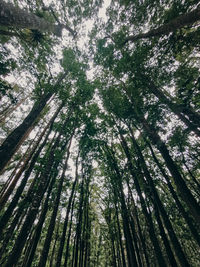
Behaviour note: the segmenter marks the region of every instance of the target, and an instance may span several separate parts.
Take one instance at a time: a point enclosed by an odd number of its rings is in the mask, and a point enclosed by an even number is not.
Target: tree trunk
[[[145,201],[142,195],[142,193],[137,177],[137,175],[135,174],[131,159],[131,157],[128,146],[125,139],[124,139],[123,135],[120,134],[121,139],[122,141],[121,143],[125,153],[128,160],[128,165],[130,173],[132,176],[134,180],[135,187],[139,196],[143,213],[145,217],[149,231],[150,238],[154,247],[154,252],[156,256],[158,262],[160,266],[166,267],[166,265],[160,246],[154,230],[154,228],[151,216],[148,212],[147,210]]]
[[[37,225],[32,239],[30,243],[30,249],[28,255],[25,255],[25,260],[26,260],[23,266],[31,266],[34,256],[37,246],[38,243],[41,235],[42,229],[46,216],[48,209],[49,198],[52,191],[53,186],[55,183],[56,179],[56,175],[54,175],[54,176],[52,179],[48,189],[46,198],[43,206],[42,211],[40,215],[39,220]]]
[[[66,246],[65,257],[65,259],[63,267],[67,267],[69,256],[69,247],[71,235],[72,227],[72,222],[74,209],[75,195],[74,196],[71,208],[71,213],[70,222],[68,234]]]
[[[51,254],[51,257],[49,261],[50,263],[49,262],[49,267],[53,267],[56,265],[54,265],[56,254],[55,256],[56,252],[56,244],[59,238],[59,233],[61,218],[61,213],[60,215],[57,221],[58,221],[57,224],[57,230],[56,228],[55,238]]]
[[[159,213],[160,212],[163,219],[163,221],[168,232],[168,234],[171,240],[171,242],[174,248],[174,251],[182,266],[189,267],[190,265],[187,260],[179,242],[174,231],[170,221],[156,189],[152,178],[150,174],[139,146],[136,141],[133,134],[131,129],[130,128],[131,135],[131,139],[134,147],[137,152],[138,157],[146,178],[149,186],[152,197],[154,199],[155,203],[154,207],[157,209],[155,211],[159,226],[163,238],[164,244],[165,244],[169,259],[172,260],[171,265],[173,266],[177,266],[176,262],[169,244],[160,220]]]
[[[26,241],[26,238],[34,222],[38,212],[39,207],[48,186],[50,182],[50,175],[54,160],[54,156],[55,148],[58,147],[60,140],[61,136],[61,132],[55,142],[50,152],[47,163],[46,167],[42,172],[41,176],[39,178],[39,183],[37,189],[34,193],[35,193],[32,199],[32,203],[21,230],[17,238],[14,246],[12,250],[5,266],[3,267],[9,267],[18,262],[21,252]],[[59,163],[57,163],[56,169],[57,167]]]
[[[51,240],[55,226],[55,223],[59,205],[62,189],[65,177],[65,173],[67,169],[67,166],[70,153],[70,149],[72,138],[72,136],[67,150],[67,154],[63,169],[63,170],[59,183],[57,191],[56,198],[54,203],[53,210],[48,228],[46,237],[43,248],[38,266],[39,267],[45,267],[51,242]],[[62,151],[66,145],[65,143],[62,148]]]
[[[192,220],[189,216],[185,210],[185,209],[179,199],[170,181],[170,179],[161,165],[156,156],[153,150],[153,149],[149,143],[149,142],[146,141],[150,149],[153,158],[160,170],[167,183],[167,185],[170,191],[181,214],[185,220],[189,227],[194,239],[195,239],[199,246],[200,246],[200,237],[198,232],[193,224]]]
[[[8,248],[8,244],[11,239],[12,239],[15,229],[17,228],[18,222],[20,222],[20,217],[22,221],[26,214],[26,210],[22,208],[18,210],[13,220],[10,225],[7,229],[5,234],[0,236],[2,241],[1,244],[2,244],[0,250],[0,255],[2,256]],[[2,262],[1,263],[2,265]]]
[[[74,267],[78,267],[79,257],[78,258],[80,245],[81,237],[81,232],[82,218],[83,208],[84,192],[84,180],[85,176],[86,175],[82,174],[82,179],[80,195],[80,199],[78,213],[78,220],[76,230],[75,248],[74,261]]]
[[[53,90],[42,97],[39,102],[36,102],[28,115],[20,125],[12,132],[11,132],[5,140],[0,147],[0,172],[4,168],[11,158],[15,153],[16,152],[27,134],[28,131],[33,127],[34,123],[37,119],[45,106],[50,98],[52,97],[56,88],[62,81],[65,77],[67,75],[68,71],[67,71],[61,75],[58,79],[55,85]]]
[[[183,200],[187,205],[191,213],[191,214],[197,222],[198,225],[200,222],[200,209],[199,205],[196,200],[193,196],[191,192],[188,188],[178,169],[177,165],[174,162],[170,155],[168,150],[166,146],[157,133],[148,123],[144,118],[140,118],[140,119],[147,134],[153,142],[155,144],[162,155],[165,161],[166,165],[170,172],[173,178],[179,192]]]
[[[136,41],[140,39],[154,37],[170,34],[168,33],[173,32],[183,27],[194,23],[200,20],[200,9],[198,6],[196,9],[190,12],[179,16],[167,23],[155,29],[153,29],[149,31],[146,33],[142,33],[134,36],[134,35],[127,37],[123,43],[124,44],[125,44],[130,41],[132,42]]]
[[[52,119],[52,121],[48,131],[44,140],[36,152],[31,161],[29,166],[24,175],[24,177],[21,182],[12,200],[7,209],[0,220],[0,235],[11,216],[13,211],[16,206],[21,195],[25,187],[28,180],[37,160],[40,153],[46,144],[46,143],[51,132],[53,127],[53,123],[56,117],[55,115]]]
[[[142,231],[139,220],[138,215],[137,209],[135,203],[132,193],[130,186],[130,185],[127,179],[126,180],[126,184],[127,182],[128,189],[131,195],[132,202],[134,209],[134,215],[133,215],[137,225],[138,230],[139,238],[141,242],[143,250],[146,263],[146,266],[150,266],[147,250],[146,244],[143,236]]]
[[[89,201],[88,199],[87,207],[86,222],[87,220],[86,229],[86,243],[85,252],[84,265],[82,266],[86,267],[90,267],[90,245],[91,229],[91,220],[89,214]]]
[[[14,169],[11,174],[7,180],[4,184],[1,190],[0,195],[0,210],[2,209],[3,205],[3,201],[1,200],[3,197],[3,196],[8,189],[9,191],[9,187],[10,187],[12,183],[15,178],[13,178],[17,175],[15,174],[19,171],[19,167],[21,170],[22,164],[25,160],[26,161],[27,158],[31,152],[30,150],[32,150],[31,148],[34,143],[35,143],[36,137],[35,135],[35,138],[30,142],[28,147],[26,151],[23,156],[23,158],[22,156],[19,162],[18,161]]]
[[[123,267],[126,267],[126,261],[125,256],[124,249],[122,241],[121,226],[120,228],[118,209],[116,204],[116,210],[117,224],[118,232],[119,238],[118,236],[119,240],[120,247],[122,258]]]
[[[111,222],[112,221],[111,216],[111,211],[109,207],[107,207],[108,212],[107,213],[106,215],[105,213],[105,220],[107,224],[108,228],[109,237],[111,245],[110,248],[112,259],[111,263],[113,267],[117,267],[116,260],[115,248],[114,241],[114,235]],[[127,252],[128,254],[128,249]]]
[[[62,108],[64,104],[62,104],[57,110],[52,118],[44,129],[36,142],[33,147],[31,151],[28,155],[20,169],[13,180],[9,187],[4,194],[0,200],[0,202],[1,208],[2,208],[8,199],[10,195],[14,189],[19,179],[26,168],[28,164],[28,163],[31,159],[37,148],[45,133],[47,129],[51,126],[50,129],[52,129],[52,126],[54,121],[57,117],[58,114]],[[38,156],[40,152],[37,152],[37,156]],[[39,151],[41,151],[42,148],[40,147]],[[35,156],[34,158],[36,158]],[[48,137],[48,134],[47,135]],[[45,139],[46,141],[46,138]]]
[[[106,145],[107,150],[109,154],[108,158],[111,162],[111,167],[112,165],[115,173],[116,173],[114,181],[111,181],[113,187],[113,191],[117,200],[119,197],[119,199],[121,206],[121,213],[123,221],[123,227],[126,244],[127,255],[128,259],[129,266],[138,266],[137,263],[134,246],[133,247],[132,233],[131,235],[129,216],[128,211],[126,205],[124,194],[121,181],[121,176],[119,168],[118,168],[116,160],[114,155],[114,151],[113,151]],[[111,174],[110,177],[112,177]]]
[[[57,258],[56,263],[56,267],[60,267],[61,265],[62,255],[65,242],[67,228],[68,224],[68,220],[71,207],[73,198],[75,192],[75,188],[78,181],[78,163],[79,153],[76,159],[76,165],[75,176],[75,180],[74,180],[72,188],[70,197],[68,203],[66,214],[63,227],[62,234],[60,241],[60,246],[59,246]]]
[[[15,105],[11,104],[11,107],[8,107],[3,114],[1,112],[0,117],[0,125],[5,122],[6,118],[10,117],[11,113],[12,113],[23,103],[27,100],[28,96],[27,96],[25,97],[24,97],[18,101]],[[0,33],[1,35],[1,31],[0,29]]]
[[[64,25],[57,24],[59,25],[55,25],[49,22],[44,19],[37,16],[31,13],[26,10],[20,9],[20,8],[13,5],[14,4],[3,2],[5,1],[0,0],[0,11],[1,9],[0,18],[0,25],[4,26],[8,26],[15,27],[21,29],[25,28],[30,29],[34,29],[39,31],[52,33],[58,36],[59,37],[61,37],[63,26]]]
[[[168,258],[170,265],[170,266],[177,267],[178,267],[178,265],[175,258],[171,247],[169,241],[165,232],[164,227],[162,223],[158,209],[156,205],[154,205],[155,216],[157,221],[160,232],[161,237],[163,241]],[[180,265],[183,266],[185,265]]]
[[[162,103],[166,104],[179,118],[181,120],[185,123],[186,126],[188,126],[188,130],[192,131],[196,133],[196,135],[200,137],[200,130],[198,130],[198,127],[200,127],[200,115],[199,115],[194,111],[190,108],[189,108],[184,105],[178,104],[174,102],[173,101],[173,100],[166,96],[154,83],[148,76],[141,73],[140,75],[142,76],[143,80],[148,82],[148,88],[160,101]]]
[[[20,257],[21,252],[23,249],[26,239],[33,224],[37,215],[38,211],[41,201],[46,189],[47,185],[47,181],[43,178],[41,182],[39,190],[36,192],[37,194],[34,198],[31,206],[23,225],[21,230],[18,236],[14,246],[9,256],[5,265],[5,267],[9,267],[15,265],[18,261]]]

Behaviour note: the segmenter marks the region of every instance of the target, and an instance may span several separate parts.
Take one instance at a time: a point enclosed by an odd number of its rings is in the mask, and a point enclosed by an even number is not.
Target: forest
[[[200,267],[200,261],[200,116],[200,1],[195,0],[0,0],[0,207],[0,267]]]

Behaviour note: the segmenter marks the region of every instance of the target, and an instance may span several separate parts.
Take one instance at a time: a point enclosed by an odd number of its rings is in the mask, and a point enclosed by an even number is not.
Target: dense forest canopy
[[[200,27],[200,3],[196,0],[137,0],[133,1],[125,0],[72,0],[32,1],[28,0],[14,1],[0,0],[0,175],[0,267],[45,267],[147,267],[151,266],[194,267],[200,266],[199,248],[200,244],[200,209],[199,205],[200,189],[200,151],[199,147],[200,129]]]

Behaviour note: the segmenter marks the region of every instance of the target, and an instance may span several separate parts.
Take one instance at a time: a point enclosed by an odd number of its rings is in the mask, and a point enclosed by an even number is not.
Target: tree
[[[131,41],[132,42],[136,41],[143,38],[147,38],[160,36],[170,34],[168,33],[176,31],[179,29],[192,24],[200,20],[200,9],[197,7],[196,9],[188,13],[180,15],[167,23],[155,29],[153,29],[145,33],[140,33],[142,34],[128,36],[123,43],[124,44]]]
[[[41,112],[44,108],[48,101],[48,100],[53,96],[54,92],[53,90],[42,96],[40,100],[36,102],[28,115],[20,125],[11,133],[9,135],[3,143],[0,148],[0,160],[1,158],[0,170],[4,170],[3,169],[9,161],[10,159],[17,150],[21,144],[29,132],[30,134],[30,129],[33,127],[34,123],[39,116]],[[62,75],[61,75],[56,84],[55,87],[59,86],[60,82],[64,79],[68,72],[66,72]]]
[[[60,24],[56,25],[49,22],[44,19],[37,16],[19,8],[20,7],[16,7],[10,3],[7,3],[1,0],[0,2],[1,14],[0,21],[0,25],[6,26],[10,26],[24,29],[23,28],[41,31],[44,32],[49,32],[54,34],[59,37],[61,37],[63,28],[67,28],[74,35],[74,31],[68,26],[62,25]],[[1,34],[6,34],[2,30]],[[13,36],[11,32],[7,35],[11,35]]]
[[[4,25],[0,25],[0,43],[1,106],[0,115],[2,120],[0,132],[2,143],[0,150],[0,165],[2,176],[0,187],[0,265],[4,267],[17,266],[111,267],[144,266],[199,266],[199,187],[199,95],[199,30],[196,23],[199,19],[198,1],[167,1],[133,1],[125,0],[112,1],[105,12],[107,17],[101,18],[105,5],[102,0],[88,1],[53,1],[51,6],[45,7],[41,0],[34,2],[24,0],[19,7],[0,1],[3,12],[0,20],[4,21]],[[63,31],[62,38],[56,38],[55,28],[67,27],[72,24],[78,33],[75,41]],[[94,22],[93,29],[85,31],[89,18]],[[36,39],[42,36],[41,42],[35,42],[31,36],[32,32],[36,34]],[[29,11],[20,8],[23,4]],[[30,21],[24,29],[26,19]],[[40,32],[38,25],[43,25]],[[41,32],[54,33],[45,35]],[[153,29],[144,33],[146,29]],[[21,38],[8,38],[14,36]]]

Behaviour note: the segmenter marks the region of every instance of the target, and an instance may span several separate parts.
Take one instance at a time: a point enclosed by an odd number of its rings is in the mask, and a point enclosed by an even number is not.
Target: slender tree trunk
[[[74,263],[74,267],[78,267],[79,257],[78,258],[78,253],[80,248],[81,234],[82,217],[83,209],[84,192],[84,185],[85,175],[83,174],[81,186],[80,197],[79,207],[78,212],[78,220],[76,230],[76,237],[75,248]]]
[[[86,191],[85,193],[83,209],[83,220],[82,233],[82,237],[80,243],[80,250],[79,248],[80,253],[78,254],[80,254],[79,259],[79,267],[83,267],[84,261],[84,256],[86,244],[87,236],[87,231],[86,233],[87,229],[86,230],[87,222],[87,213],[88,191],[88,186],[86,185],[85,191]]]
[[[140,39],[154,37],[165,35],[166,35],[179,29],[184,27],[185,26],[190,25],[200,20],[200,9],[198,6],[196,9],[190,12],[179,16],[167,23],[155,29],[153,29],[146,33],[142,33],[140,34],[127,37],[123,43],[124,44],[125,44],[130,41],[132,42],[136,41]]]
[[[145,241],[142,233],[142,229],[141,229],[139,220],[138,215],[137,209],[135,203],[132,193],[130,186],[130,185],[127,179],[126,180],[127,184],[129,192],[130,192],[132,202],[134,209],[134,215],[138,230],[139,238],[141,242],[145,258],[146,264],[147,266],[151,266],[150,265],[148,257],[147,249]]]
[[[166,104],[172,111],[173,112],[184,122],[187,127],[188,125],[188,130],[193,131],[200,137],[200,130],[198,130],[198,127],[200,127],[200,115],[191,109],[193,108],[189,108],[184,105],[175,103],[175,102],[164,94],[154,83],[148,76],[141,73],[142,74],[140,74],[145,82],[148,82],[148,88],[161,102],[162,103]]]
[[[200,223],[200,208],[196,200],[193,196],[191,192],[188,188],[178,169],[177,165],[174,162],[170,155],[168,150],[166,146],[152,126],[149,125],[147,121],[143,118],[141,119],[140,117],[140,119],[147,134],[153,142],[155,144],[162,155],[165,161],[166,165],[170,172],[173,178],[179,192],[183,200],[187,205],[191,213],[191,214],[197,222],[198,223]]]
[[[19,210],[18,210],[13,220],[10,225],[6,231],[4,235],[1,236],[2,244],[0,250],[0,259],[4,253],[5,255],[5,251],[8,250],[8,244],[9,242],[12,238],[14,234],[15,229],[17,228],[18,222],[20,222],[20,217],[21,219],[21,220],[25,217],[26,213],[27,210],[22,208]],[[1,263],[2,265],[2,262]]]
[[[40,259],[38,266],[39,267],[45,267],[51,242],[51,240],[55,226],[55,223],[59,205],[62,189],[65,177],[65,173],[67,168],[68,161],[70,153],[70,149],[72,138],[72,136],[67,150],[67,154],[63,170],[58,187],[58,188],[54,205],[52,214],[49,225],[46,238],[44,244]],[[64,147],[61,148],[64,149]]]
[[[0,8],[1,12],[0,21],[0,25],[6,26],[10,26],[19,28],[23,29],[24,28],[33,29],[44,32],[49,32],[54,34],[60,37],[62,33],[62,31],[63,25],[55,25],[49,22],[44,19],[37,16],[31,13],[30,13],[26,10],[21,9],[15,6],[10,3],[7,3],[1,0],[0,1]]]
[[[194,176],[192,172],[188,166],[186,162],[186,160],[183,152],[181,152],[182,156],[182,160],[183,164],[187,170],[188,172],[188,173],[192,179],[194,184],[196,185],[199,190],[200,190],[200,184],[197,180],[195,176]]]
[[[22,104],[27,100],[28,96],[27,96],[23,98],[18,101],[17,104],[13,105],[9,108],[2,113],[4,114],[0,114],[0,124],[4,123],[7,117],[8,118],[11,114],[13,112]],[[0,36],[1,34],[1,29],[0,31]]]
[[[100,250],[102,243],[102,234],[100,230],[100,232],[99,239],[97,251],[96,260],[94,264],[94,267],[96,267],[100,266],[99,262],[100,254]]]
[[[65,258],[64,264],[63,267],[67,267],[69,256],[69,247],[71,235],[72,227],[72,223],[74,222],[72,222],[74,210],[75,196],[76,198],[75,194],[74,196],[71,208],[71,213],[70,222],[68,234],[66,245]]]
[[[20,257],[21,252],[23,249],[27,237],[30,230],[37,215],[40,203],[45,192],[46,186],[46,181],[42,180],[40,186],[40,190],[37,191],[37,197],[35,196],[33,200],[32,205],[27,215],[26,219],[18,236],[14,246],[8,259],[5,265],[5,267],[9,267],[15,265],[18,261]]]
[[[136,254],[137,258],[138,266],[143,266],[142,261],[141,252],[138,246],[138,242],[136,237],[137,237],[136,229],[134,220],[131,217],[131,215],[129,215],[130,219],[130,226],[132,233],[133,238],[135,246]]]
[[[25,260],[23,267],[27,266],[27,267],[31,266],[39,240],[41,235],[42,229],[46,216],[48,210],[49,198],[52,191],[53,185],[55,184],[56,176],[55,174],[52,178],[51,182],[48,189],[46,198],[43,206],[42,211],[40,215],[39,220],[37,225],[32,239],[30,243],[30,247],[28,255],[25,255],[25,256],[26,262]]]
[[[9,191],[9,187],[10,187],[12,183],[15,178],[14,178],[16,175],[17,171],[19,171],[19,167],[20,169],[22,165],[22,161],[23,163],[31,152],[30,151],[30,150],[35,141],[36,137],[35,137],[33,141],[31,141],[25,153],[24,152],[24,157],[20,159],[19,163],[17,163],[17,164],[12,172],[10,176],[7,180],[5,184],[4,184],[2,189],[0,193],[0,211],[3,207],[3,201],[1,200],[3,197],[3,196],[8,189]]]
[[[120,228],[119,217],[119,213],[118,209],[117,204],[115,205],[116,209],[117,225],[118,231],[120,248],[121,252],[122,258],[123,267],[126,267],[126,261],[125,257],[124,248],[122,241],[121,226]]]
[[[53,95],[56,88],[62,81],[65,77],[67,75],[68,71],[67,71],[61,75],[58,79],[55,85],[53,90],[42,97],[39,102],[36,102],[28,115],[20,125],[12,132],[11,132],[5,140],[0,147],[0,172],[5,167],[11,158],[15,153],[18,149],[22,142],[29,131],[33,126],[35,122],[39,117],[43,109],[47,103]]]
[[[160,234],[162,238],[166,251],[170,265],[171,266],[177,267],[178,265],[175,258],[172,250],[168,239],[164,229],[164,227],[161,220],[158,209],[156,205],[154,205],[155,216],[157,221],[160,232]]]
[[[73,184],[70,197],[68,203],[66,214],[63,227],[62,234],[60,241],[56,263],[56,267],[60,267],[61,265],[62,255],[65,242],[67,228],[68,224],[68,220],[71,207],[73,198],[74,197],[75,189],[76,185],[78,181],[78,163],[79,153],[76,159],[76,162],[75,179],[73,183]]]
[[[31,161],[29,166],[24,175],[24,177],[21,182],[20,185],[17,190],[14,197],[13,198],[7,209],[0,220],[0,236],[11,215],[18,202],[19,198],[20,198],[23,191],[25,187],[28,180],[37,160],[40,153],[46,144],[49,136],[51,132],[53,127],[53,123],[59,111],[57,109],[57,111],[53,117],[51,123],[51,124],[44,140],[34,155]]]
[[[166,265],[159,243],[155,234],[154,228],[151,216],[148,212],[146,206],[144,198],[143,198],[141,189],[139,183],[137,179],[137,175],[135,175],[134,169],[132,164],[131,157],[128,146],[125,139],[124,139],[123,135],[120,134],[121,139],[122,141],[121,143],[125,153],[128,160],[128,164],[129,170],[134,180],[134,182],[137,192],[139,196],[142,208],[147,224],[149,231],[150,238],[154,247],[154,252],[158,261],[159,265],[164,267]]]
[[[85,250],[84,265],[82,266],[86,267],[89,267],[90,265],[90,244],[91,228],[91,220],[89,216],[89,198],[88,200],[87,207],[86,222],[87,220],[86,229],[86,245]]]
[[[187,260],[179,242],[174,231],[170,221],[162,203],[156,189],[152,178],[150,174],[139,146],[136,141],[133,134],[131,129],[130,128],[131,135],[131,139],[134,147],[137,152],[138,157],[143,170],[145,175],[152,194],[152,198],[153,198],[155,202],[155,207],[157,210],[157,206],[160,212],[163,219],[163,221],[167,230],[175,251],[176,255],[180,262],[182,266],[189,267],[190,265]],[[156,217],[157,217],[160,229],[163,239],[169,258],[169,259],[173,261],[171,262],[172,266],[177,266],[176,262],[169,244],[167,241],[167,237],[165,235],[164,228],[162,227],[162,223],[160,220],[159,216],[159,212],[155,209]]]
[[[5,203],[8,199],[10,195],[13,191],[16,185],[22,174],[26,168],[28,164],[28,163],[31,159],[37,148],[39,144],[46,132],[48,128],[52,129],[52,126],[58,114],[62,108],[64,104],[62,104],[57,110],[52,118],[42,132],[37,141],[34,145],[31,151],[25,159],[25,160],[22,166],[16,175],[9,187],[4,194],[0,200],[0,201],[1,209]],[[38,155],[39,155],[38,151],[37,154]],[[40,150],[41,152],[41,149]]]
[[[126,205],[125,200],[124,194],[121,181],[121,176],[116,160],[114,156],[114,152],[106,146],[107,148],[108,153],[109,152],[110,156],[109,158],[111,159],[114,170],[116,173],[116,181],[113,182],[113,190],[116,197],[117,197],[118,194],[119,194],[119,200],[121,204],[121,208],[123,223],[124,232],[126,244],[128,260],[129,264],[130,267],[133,266],[138,266],[137,263],[136,256],[136,252],[133,246],[133,242],[131,233],[130,226],[129,216]],[[116,192],[116,187],[115,183],[117,182],[118,187]],[[117,194],[118,191],[119,193]]]
[[[59,143],[60,143],[61,133],[60,133],[55,142],[50,152],[46,167],[39,178],[39,182],[37,190],[36,190],[32,200],[32,204],[27,215],[23,225],[19,234],[17,238],[14,246],[12,250],[5,266],[5,267],[9,267],[17,263],[20,257],[21,252],[26,241],[26,238],[34,222],[38,212],[39,207],[48,186],[50,182],[50,172],[53,165],[55,148],[58,147]]]
[[[58,219],[57,227],[55,235],[55,238],[52,250],[51,255],[49,266],[49,267],[53,267],[55,266],[54,264],[56,256],[55,254],[56,252],[56,244],[59,238],[59,231],[61,218],[61,214]]]
[[[181,214],[185,220],[189,227],[194,239],[195,239],[199,246],[200,246],[200,237],[198,232],[193,224],[192,218],[190,218],[188,214],[185,210],[185,209],[179,199],[175,191],[174,190],[173,186],[171,184],[170,179],[161,165],[161,164],[157,158],[153,150],[153,149],[149,143],[149,142],[146,141],[150,149],[153,158],[160,170],[167,183],[167,185],[170,191]]]
[[[110,243],[111,243],[111,247],[110,250],[111,248],[112,261],[112,265],[113,267],[117,267],[116,260],[115,248],[114,241],[114,235],[111,222],[112,221],[111,218],[111,212],[110,207],[107,207],[108,212],[105,216],[105,220],[107,224],[108,228]]]

